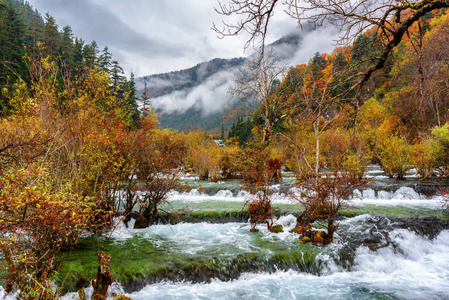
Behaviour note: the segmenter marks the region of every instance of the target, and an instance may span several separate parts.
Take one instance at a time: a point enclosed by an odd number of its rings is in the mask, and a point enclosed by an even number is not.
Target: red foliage
[[[248,214],[250,217],[250,222],[253,224],[257,224],[262,223],[268,220],[271,220],[272,216],[272,210],[270,201],[267,201],[267,199],[251,199],[246,202],[244,207],[248,206],[248,211],[247,209]]]

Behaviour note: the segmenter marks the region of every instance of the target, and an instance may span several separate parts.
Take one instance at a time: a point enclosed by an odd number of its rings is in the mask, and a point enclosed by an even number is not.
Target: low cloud
[[[204,114],[208,114],[222,111],[229,103],[232,98],[228,91],[228,89],[232,86],[235,75],[239,68],[234,68],[236,69],[218,72],[207,79],[200,85],[191,89],[187,90],[176,91],[170,94],[155,98],[152,99],[152,104],[157,109],[161,109],[164,113],[180,112],[184,112],[192,106],[203,110]]]
[[[335,48],[335,41],[338,37],[338,33],[335,27],[329,26],[325,26],[319,27],[317,29],[305,34],[302,42],[300,47],[296,51],[290,61],[294,65],[306,63],[313,57],[316,52],[325,53],[331,53]]]
[[[191,107],[202,109],[204,114],[208,114],[226,110],[233,104],[234,100],[232,96],[228,93],[229,88],[234,84],[233,80],[239,71],[238,67],[234,68],[216,73],[194,88],[179,90],[163,96],[152,99],[154,107],[166,113],[178,112],[182,113]],[[337,32],[331,28],[325,27],[321,27],[314,30],[302,31],[294,32],[283,38],[283,42],[279,42],[269,47],[276,51],[281,64],[294,65],[308,62],[314,55],[317,51],[321,53],[327,53],[332,52],[335,46],[332,45],[332,41],[336,38]],[[149,84],[153,87],[159,88],[176,86],[182,83],[189,83],[192,78],[175,73],[166,74],[167,80],[152,78]],[[206,68],[208,64],[202,64],[196,72],[197,82],[201,82],[203,77],[207,76]]]

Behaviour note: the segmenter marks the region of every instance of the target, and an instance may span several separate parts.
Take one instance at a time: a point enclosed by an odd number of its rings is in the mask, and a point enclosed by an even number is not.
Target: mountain
[[[158,119],[162,128],[171,128],[179,130],[187,130],[198,128],[208,131],[222,129],[222,122],[228,129],[229,121],[223,123],[222,119],[229,111],[235,101],[228,92],[233,83],[233,79],[240,66],[245,62],[245,58],[221,59],[217,58],[210,61],[201,63],[191,68],[172,72],[141,77],[136,80],[139,94],[143,92],[145,83],[150,94],[153,107],[158,115]],[[302,44],[304,34],[308,33],[313,29],[309,28],[304,31],[286,35],[268,46],[276,52],[279,59],[284,60],[291,58]]]
[[[147,87],[151,92],[151,96],[155,98],[169,94],[181,90],[190,89],[202,83],[216,73],[222,71],[227,70],[234,67],[239,66],[244,62],[244,58],[223,59],[217,58],[210,61],[201,63],[191,68],[172,72],[146,76],[139,78],[139,83],[147,83]]]

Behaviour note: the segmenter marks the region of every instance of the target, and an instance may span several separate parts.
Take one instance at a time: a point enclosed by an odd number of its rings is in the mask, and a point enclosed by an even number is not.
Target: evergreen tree
[[[113,85],[113,88],[118,89],[123,86],[126,80],[126,77],[124,76],[124,72],[123,68],[119,65],[118,61],[112,61],[111,66],[110,74]]]
[[[98,66],[99,70],[108,73],[106,74],[110,74],[110,70],[112,63],[112,56],[110,52],[109,54],[108,48],[109,47],[105,46],[101,54],[98,59]]]
[[[238,141],[240,145],[244,145],[248,143],[251,139],[252,135],[251,131],[253,123],[251,120],[244,120],[240,116],[237,120],[237,121],[233,123],[230,130],[228,134],[228,139],[230,139],[234,137],[238,137]]]
[[[145,82],[144,85],[144,90],[140,99],[141,99],[142,103],[143,106],[142,111],[143,116],[146,116],[150,114],[152,110],[150,99],[150,94],[147,86],[147,82]]]
[[[133,72],[131,72],[130,79],[130,80],[125,82],[125,98],[127,107],[130,109],[131,113],[131,119],[133,124],[136,124],[139,119],[139,111],[137,101],[136,90],[136,86]]]
[[[98,51],[98,47],[95,41],[94,41],[90,44],[88,44],[84,45],[82,52],[83,59],[84,65],[85,66],[89,68],[94,68],[96,63],[96,52]]]
[[[323,58],[321,54],[318,52],[317,51],[312,59],[312,74],[314,75],[315,79],[317,79],[321,77],[320,72],[325,68],[326,62]]]
[[[23,48],[24,38],[26,27],[24,22],[19,13],[12,6],[11,2],[5,3],[1,1],[0,4],[0,115],[8,114],[10,109],[9,102],[3,95],[2,87],[10,87],[19,78],[25,78],[26,71],[26,67],[23,62],[22,58],[25,53]]]
[[[74,43],[73,42],[73,34],[72,30],[70,26],[65,26],[62,31],[61,34],[61,38],[60,45],[58,53],[59,55],[62,59],[67,68],[71,68],[71,67],[73,60]]]
[[[59,41],[60,39],[59,34],[58,27],[55,20],[52,16],[47,13],[46,12],[45,19],[45,23],[43,33],[43,40],[45,47],[45,51],[43,52],[47,55],[56,55],[59,49]]]
[[[26,43],[26,44],[29,48],[31,53],[35,54],[37,50],[37,42],[42,40],[44,22],[37,10],[35,10],[28,21],[28,29],[25,37]]]
[[[84,42],[82,39],[76,37],[75,40],[73,50],[73,65],[74,69],[73,70],[73,74],[76,74],[83,68],[84,64],[83,54]]]

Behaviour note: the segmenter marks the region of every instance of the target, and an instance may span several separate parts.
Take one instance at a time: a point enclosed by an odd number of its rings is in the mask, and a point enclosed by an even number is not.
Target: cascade
[[[419,213],[437,211],[441,205],[441,196],[424,192],[417,182],[392,183],[387,179],[381,179],[364,190],[355,191],[354,210],[360,209],[368,213],[349,214],[338,219],[340,225],[336,233],[334,242],[328,245],[300,244],[297,234],[288,231],[295,226],[296,216],[287,212],[295,207],[288,194],[295,191],[290,182],[278,184],[271,189],[273,202],[278,207],[275,223],[283,225],[284,232],[275,234],[268,231],[265,226],[259,226],[260,231],[255,233],[248,232],[251,226],[240,209],[249,196],[248,192],[242,191],[237,183],[206,183],[206,188],[199,187],[187,192],[172,191],[168,202],[175,208],[191,207],[192,213],[181,222],[169,219],[170,224],[161,220],[145,229],[130,229],[119,223],[113,232],[101,238],[100,243],[111,258],[111,270],[117,281],[111,288],[112,293],[126,295],[136,300],[141,299],[329,299],[441,299],[449,298],[449,222],[430,216],[420,218]],[[63,299],[77,299],[77,295],[73,289],[74,283],[79,276],[94,277],[97,260],[95,252],[97,242],[95,238],[85,238],[76,251],[63,253],[65,264],[57,283],[69,292]],[[4,299],[13,300],[15,295],[9,295]],[[92,288],[86,288],[86,295],[92,292]],[[203,213],[196,213],[196,208],[201,208]],[[389,209],[393,211],[392,216],[388,214]],[[0,288],[0,298],[4,290]]]

